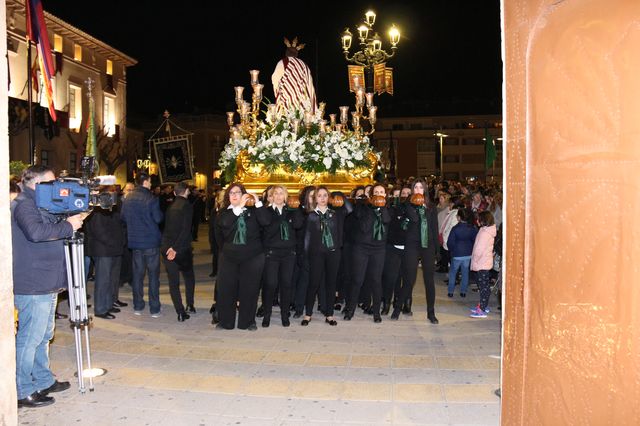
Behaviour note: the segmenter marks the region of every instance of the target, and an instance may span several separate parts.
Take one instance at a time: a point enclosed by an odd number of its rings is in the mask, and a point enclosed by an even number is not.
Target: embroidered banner
[[[153,143],[159,170],[159,175],[161,183],[170,182],[177,182],[185,180],[189,180],[193,178],[193,173],[191,161],[191,151],[189,137],[185,135],[159,139]]]

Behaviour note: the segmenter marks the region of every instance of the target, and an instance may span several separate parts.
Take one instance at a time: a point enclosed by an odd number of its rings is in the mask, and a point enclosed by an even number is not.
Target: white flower
[[[355,167],[354,166],[354,163],[351,161],[349,160],[346,162],[348,167],[351,168]]]
[[[326,168],[329,169],[331,168],[332,164],[332,159],[329,157],[324,157],[323,159],[323,163]]]

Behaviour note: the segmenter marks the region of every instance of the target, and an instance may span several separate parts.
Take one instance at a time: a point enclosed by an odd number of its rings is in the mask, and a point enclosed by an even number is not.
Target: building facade
[[[31,68],[27,63],[27,55],[25,5],[23,0],[6,0],[9,79],[9,119],[10,159],[30,163],[28,131],[29,122],[27,78],[31,77],[33,82],[32,90],[35,145],[34,154],[35,162],[52,166],[56,171],[67,170],[71,173],[78,173],[80,165],[80,158],[84,155],[89,104],[87,80],[93,80],[93,93],[100,165],[98,174],[115,174],[119,183],[126,181],[130,164],[140,147],[128,142],[126,97],[127,91],[126,69],[138,63],[134,59],[45,11],[44,15],[50,41],[55,69],[55,74],[52,79],[53,98],[58,120],[54,123],[49,116],[46,98],[43,93],[39,68],[32,65],[37,63],[35,46],[31,46],[32,58]]]
[[[478,115],[473,116],[404,117],[388,118],[379,118],[376,131],[372,136],[372,143],[382,154],[382,162],[389,175],[394,175],[399,178],[434,175],[452,180],[481,179],[502,179],[502,119],[500,115]],[[492,166],[486,169],[485,142],[487,134],[491,136],[497,156]]]

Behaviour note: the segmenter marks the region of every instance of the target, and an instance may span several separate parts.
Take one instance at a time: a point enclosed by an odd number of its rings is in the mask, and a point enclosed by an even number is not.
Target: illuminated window
[[[116,126],[115,119],[115,98],[105,95],[104,98],[104,125],[106,134],[110,137],[114,135]]]
[[[60,35],[56,34],[54,34],[54,51],[59,52],[63,52],[63,39]]]
[[[82,47],[78,44],[74,44],[74,59],[77,61],[82,61]]]
[[[82,116],[82,100],[81,93],[82,95],[81,87],[69,84],[68,101],[69,99],[69,128],[75,132],[79,132],[81,124]]]
[[[49,164],[49,151],[45,150],[41,150],[41,165],[48,166]]]
[[[106,60],[106,74],[108,75],[112,75],[113,73],[113,62],[110,60]]]

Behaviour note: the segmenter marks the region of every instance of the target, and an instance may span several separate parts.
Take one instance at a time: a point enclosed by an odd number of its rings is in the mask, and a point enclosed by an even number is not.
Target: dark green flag
[[[488,132],[486,128],[485,131],[485,169],[489,169],[493,164],[496,158],[496,152],[493,138]]]

